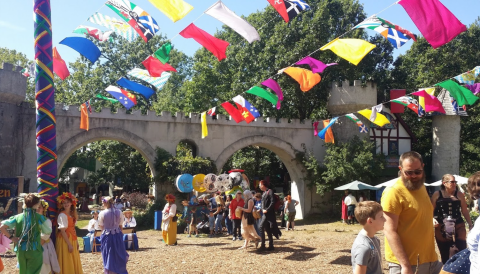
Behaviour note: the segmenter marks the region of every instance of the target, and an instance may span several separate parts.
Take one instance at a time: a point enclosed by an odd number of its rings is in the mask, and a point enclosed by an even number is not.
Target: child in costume
[[[50,238],[50,233],[45,233],[41,232],[41,241],[43,249],[43,262],[40,274],[50,274],[54,272],[59,274],[61,270],[58,261],[54,245]],[[37,213],[42,215],[46,217],[49,205],[45,200],[41,199],[41,205],[37,209]],[[47,225],[52,229],[52,225],[51,221],[47,218],[46,221]]]
[[[15,244],[14,250],[16,253],[20,271],[20,274],[39,274],[41,270],[43,262],[43,249],[41,243],[41,233],[50,234],[52,230],[46,221],[45,216],[39,214],[35,211],[40,205],[40,198],[38,194],[31,193],[24,196],[23,206],[24,212],[20,214],[13,216],[7,220],[2,221],[2,225],[0,227],[0,231],[7,237],[11,239]],[[6,228],[15,229],[15,235],[11,235]]]
[[[134,229],[133,232],[134,233],[130,233],[124,234],[123,238],[125,242],[126,249],[129,250],[131,249],[138,250],[138,239]],[[127,208],[123,213],[124,215],[123,227],[126,228],[135,228],[136,226],[136,221],[131,210]]]
[[[75,224],[78,219],[77,211],[76,210],[77,200],[74,195],[68,192],[65,192],[57,198],[59,214],[57,218],[58,228],[56,242],[56,251],[58,260],[61,270],[61,274],[83,274],[78,247],[77,237],[75,229]]]

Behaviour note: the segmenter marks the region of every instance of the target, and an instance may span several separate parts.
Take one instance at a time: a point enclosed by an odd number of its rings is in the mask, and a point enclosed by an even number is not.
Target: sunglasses
[[[403,171],[407,176],[420,175],[423,173],[423,169],[419,169],[421,170],[405,170]]]
[[[445,181],[445,183],[452,183],[456,184],[458,182],[456,181]]]

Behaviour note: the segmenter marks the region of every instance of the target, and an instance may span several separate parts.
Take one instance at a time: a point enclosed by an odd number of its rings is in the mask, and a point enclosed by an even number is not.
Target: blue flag
[[[328,129],[329,128],[337,121],[338,117],[335,117],[331,119],[329,124],[323,129],[319,132],[318,137],[324,140],[325,140],[325,135]]]
[[[147,87],[137,83],[129,80],[123,77],[120,79],[119,79],[116,83],[124,88],[134,91],[142,95],[148,99],[155,93],[153,89]]]

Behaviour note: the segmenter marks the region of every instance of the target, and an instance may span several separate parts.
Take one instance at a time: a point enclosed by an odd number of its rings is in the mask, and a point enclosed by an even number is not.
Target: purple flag
[[[276,109],[280,109],[281,105],[280,106],[281,100],[282,102],[284,98],[282,90],[278,83],[274,80],[270,78],[261,83],[263,85],[269,88],[275,92],[279,99],[276,105]]]
[[[461,33],[467,30],[466,26],[459,21],[439,0],[401,0],[399,3],[406,11],[425,38],[432,46],[435,49],[449,42]]]
[[[465,87],[472,91],[473,94],[476,95],[479,93],[480,93],[480,83],[476,83],[472,85],[465,85]]]
[[[318,129],[319,121],[315,121],[313,124],[314,128],[314,136],[317,136],[319,132]]]
[[[296,65],[299,65],[304,64],[309,65],[313,73],[323,73],[324,69],[330,66],[337,65],[339,64],[335,63],[325,64],[324,63],[316,59],[309,56],[308,56],[303,59],[297,62]]]

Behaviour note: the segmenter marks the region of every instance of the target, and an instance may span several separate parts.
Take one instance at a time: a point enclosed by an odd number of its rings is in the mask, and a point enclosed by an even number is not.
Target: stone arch
[[[195,141],[194,141],[190,139],[181,139],[177,144],[177,148],[179,144],[183,142],[184,143],[188,145],[192,149],[192,153],[193,157],[196,157],[198,154],[198,146]]]
[[[275,153],[285,165],[289,173],[292,183],[292,197],[301,203],[297,206],[297,216],[295,217],[302,219],[309,213],[311,206],[306,198],[306,185],[304,180],[305,174],[305,169],[302,163],[297,160],[297,154],[299,151],[295,149],[292,145],[276,137],[261,135],[256,136],[246,137],[231,144],[224,149],[217,158],[215,162],[218,170],[221,170],[230,157],[237,151],[252,145],[263,147]]]
[[[126,144],[136,149],[146,160],[154,177],[156,176],[156,172],[154,168],[154,164],[156,155],[155,149],[150,146],[151,145],[137,135],[122,129],[116,128],[96,128],[88,131],[83,131],[64,142],[58,147],[57,151],[58,159],[57,158],[58,166],[58,172],[60,172],[67,159],[80,147],[89,143],[102,140],[115,140]]]

